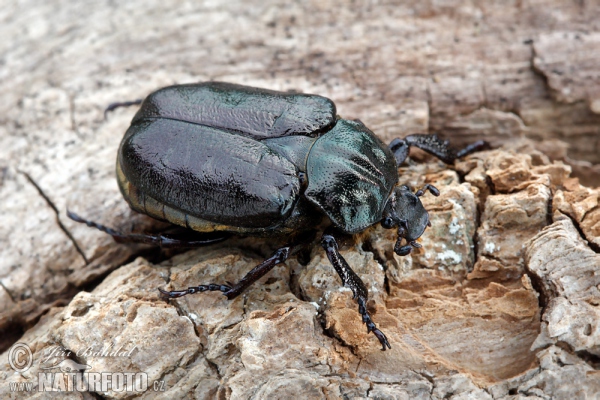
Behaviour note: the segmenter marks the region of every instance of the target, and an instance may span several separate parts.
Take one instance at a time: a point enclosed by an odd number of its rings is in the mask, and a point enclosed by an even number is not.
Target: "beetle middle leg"
[[[162,295],[169,298],[177,298],[189,294],[208,291],[221,291],[230,300],[236,297],[244,291],[248,287],[269,272],[275,266],[287,260],[289,256],[291,248],[288,246],[277,249],[273,255],[254,268],[249,272],[236,284],[232,286],[216,284],[211,284],[195,286],[182,290],[168,291],[158,288]]]
[[[378,329],[368,313],[366,305],[368,297],[368,290],[362,281],[351,268],[339,252],[337,243],[335,239],[331,234],[326,233],[322,235],[321,244],[325,250],[329,260],[340,277],[344,286],[349,288],[353,291],[353,296],[357,301],[359,308],[359,312],[362,317],[362,321],[366,324],[368,333],[372,332],[381,343],[383,352],[387,348],[392,349],[387,338],[383,332]]]
[[[273,255],[265,260],[250,271],[237,283],[233,285],[210,284],[191,287],[181,290],[168,291],[158,288],[163,296],[170,298],[177,298],[189,294],[208,291],[221,291],[229,300],[233,299],[239,295],[246,289],[270,271],[277,265],[284,262],[293,254],[312,241],[314,237],[314,231],[308,231],[297,236],[291,245],[284,246],[276,250]]]
[[[404,139],[395,139],[390,143],[389,148],[394,153],[398,166],[407,158],[411,146],[417,147],[433,155],[447,164],[451,164],[457,159],[487,147],[487,142],[483,141],[477,141],[460,150],[456,150],[450,147],[448,140],[441,140],[436,134],[415,134],[406,136]]]

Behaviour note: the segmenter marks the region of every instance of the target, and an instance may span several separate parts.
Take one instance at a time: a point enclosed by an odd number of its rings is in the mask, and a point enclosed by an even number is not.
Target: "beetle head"
[[[419,198],[423,194],[425,190],[429,190],[434,195],[439,195],[439,191],[430,185],[414,193],[406,186],[402,185],[395,188],[389,198],[384,210],[381,224],[384,228],[389,229],[397,227],[398,233],[398,238],[394,247],[394,251],[399,255],[406,255],[410,253],[413,247],[420,249],[421,245],[415,241],[422,235],[427,226],[431,226],[428,213],[423,206]],[[401,243],[403,238],[406,239],[406,243],[403,247]]]

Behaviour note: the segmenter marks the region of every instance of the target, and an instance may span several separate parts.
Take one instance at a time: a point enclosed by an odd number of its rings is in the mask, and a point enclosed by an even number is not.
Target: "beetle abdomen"
[[[381,220],[384,207],[398,179],[397,168],[394,156],[386,145],[361,123],[340,119],[330,131],[316,140],[309,153],[307,161],[308,186],[305,193],[306,197],[315,204],[331,219],[335,226],[349,233],[356,233]]]
[[[215,223],[240,227],[257,228],[270,227],[281,223],[290,213],[298,197],[300,185],[294,165],[256,140],[205,126],[167,119],[155,119],[136,123],[131,126],[122,141],[118,158],[119,164],[127,180],[145,194],[170,207],[176,208],[187,214]]]
[[[336,110],[333,102],[323,96],[280,92],[220,82],[207,82],[205,83],[172,86],[158,90],[147,97],[133,120],[132,124],[148,119],[161,118],[184,121],[237,132],[255,139],[296,135],[301,135],[314,137],[334,126],[336,118]]]

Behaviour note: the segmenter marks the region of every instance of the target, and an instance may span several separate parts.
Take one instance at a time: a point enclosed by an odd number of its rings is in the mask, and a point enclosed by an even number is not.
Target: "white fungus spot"
[[[454,235],[459,232],[461,227],[458,221],[458,217],[454,217],[450,223],[449,226],[449,232]]]
[[[449,260],[457,264],[461,262],[462,260],[462,256],[458,253],[452,250],[446,250],[442,252],[437,254],[437,259],[442,261]]]
[[[499,247],[497,248],[493,242],[487,242],[484,247],[484,251],[488,253],[493,253],[496,249],[499,249]]]

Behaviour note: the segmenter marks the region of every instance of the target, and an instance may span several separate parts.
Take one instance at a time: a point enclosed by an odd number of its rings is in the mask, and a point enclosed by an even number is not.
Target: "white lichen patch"
[[[493,242],[486,242],[485,246],[484,247],[484,251],[488,253],[492,253],[497,249],[499,250],[499,246],[498,249]]]
[[[454,235],[458,233],[460,231],[461,227],[461,225],[460,225],[457,217],[454,217],[450,223],[448,228],[449,232],[449,233]]]
[[[436,258],[441,261],[451,261],[456,264],[459,264],[462,260],[462,256],[458,253],[452,250],[446,250],[437,254]]]

